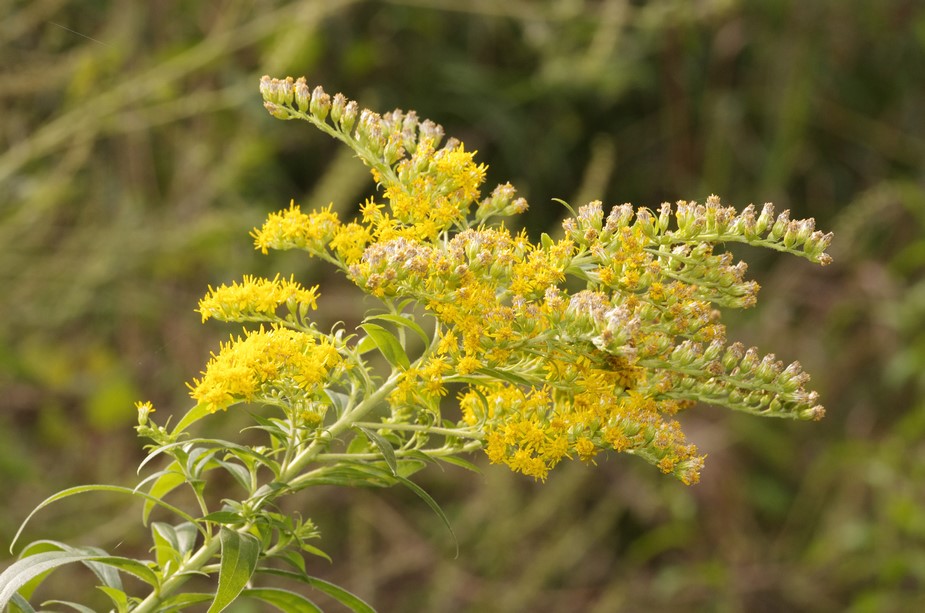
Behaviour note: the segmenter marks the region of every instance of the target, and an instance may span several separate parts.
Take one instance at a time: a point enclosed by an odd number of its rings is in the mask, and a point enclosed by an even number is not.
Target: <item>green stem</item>
[[[414,453],[422,453],[430,457],[438,458],[448,456],[453,456],[476,450],[482,447],[482,440],[474,439],[460,447],[442,447],[437,449],[404,451],[399,450],[395,452],[396,457],[403,457],[410,456]],[[343,460],[378,460],[382,458],[381,454],[373,453],[356,454],[338,453],[333,453],[329,454],[323,454],[316,457],[316,462],[335,462]]]
[[[354,425],[365,428],[404,431],[416,431],[430,433],[442,436],[474,439],[481,440],[481,435],[473,432],[469,432],[462,430],[432,426],[417,424],[400,424],[367,422],[355,422]]]

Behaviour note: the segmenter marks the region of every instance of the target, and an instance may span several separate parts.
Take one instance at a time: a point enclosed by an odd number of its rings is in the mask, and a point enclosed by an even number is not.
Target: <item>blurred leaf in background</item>
[[[10,502],[0,509],[0,540],[6,540],[35,502],[66,485],[105,481],[131,483],[139,446],[129,425],[133,399],[149,398],[162,408],[187,406],[186,387],[228,329],[201,325],[193,310],[204,289],[249,274],[291,274],[322,287],[322,308],[353,325],[363,307],[344,280],[293,254],[266,258],[252,251],[247,231],[294,197],[305,209],[329,203],[346,214],[374,188],[361,164],[319,134],[271,120],[261,107],[255,83],[262,73],[302,75],[377,109],[413,108],[468,144],[491,169],[488,184],[510,180],[530,201],[529,232],[554,231],[562,210],[550,198],[645,205],[717,194],[738,206],[769,200],[836,231],[835,264],[825,270],[764,254],[746,253],[763,287],[758,308],[730,319],[730,335],[805,364],[830,413],[821,424],[771,423],[708,410],[688,415],[686,427],[711,460],[700,485],[688,490],[617,460],[567,468],[541,487],[488,467],[483,476],[427,470],[421,482],[449,512],[460,543],[459,558],[435,516],[402,492],[318,492],[303,507],[323,529],[335,565],[316,569],[388,611],[654,610],[753,611],[909,611],[925,605],[925,234],[925,5],[915,0],[819,0],[815,2],[716,0],[482,0],[183,2],[0,0],[0,425],[0,478]],[[63,536],[91,530],[131,547],[135,516],[105,499],[88,506],[62,507],[39,516]],[[103,508],[113,524],[93,527]]]

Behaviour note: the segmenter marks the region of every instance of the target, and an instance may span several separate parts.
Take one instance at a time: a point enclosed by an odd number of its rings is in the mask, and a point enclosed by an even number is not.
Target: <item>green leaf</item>
[[[369,474],[371,476],[377,476],[384,480],[387,485],[393,483],[400,483],[409,489],[425,502],[441,520],[447,528],[454,541],[458,544],[456,536],[448,519],[442,509],[431,496],[419,486],[403,476],[390,474],[382,469],[374,465],[365,463],[350,463],[349,466],[357,472]]]
[[[534,386],[534,383],[525,378],[510,372],[487,367],[477,368],[477,372],[490,375],[494,377],[510,383],[527,387]]]
[[[254,572],[261,551],[259,541],[252,535],[222,528],[220,534],[222,552],[217,593],[207,613],[217,613],[223,610],[234,601],[246,586]]]
[[[99,586],[98,588],[107,595],[116,607],[117,611],[120,613],[125,613],[128,609],[128,595],[122,590],[104,586]],[[92,610],[88,609],[87,610],[92,613]]]
[[[197,529],[195,525],[185,522],[175,526],[161,522],[153,522],[151,526],[157,564],[162,569],[166,569],[171,561],[176,564],[180,563],[184,555],[191,552],[196,543]]]
[[[183,593],[167,598],[158,605],[158,613],[169,613],[173,611],[178,611],[186,608],[191,605],[210,601],[214,596],[213,594],[203,593]]]
[[[217,460],[218,464],[223,468],[246,490],[250,490],[251,486],[251,475],[248,469],[240,464],[222,460]]]
[[[399,326],[405,327],[416,333],[422,340],[425,346],[429,344],[431,340],[421,326],[411,318],[400,315],[392,314],[383,314],[366,317],[366,321],[373,320],[381,320],[389,322]]]
[[[212,413],[208,410],[207,405],[200,403],[193,407],[182,417],[170,435],[176,436],[195,422]]]
[[[324,551],[316,547],[306,543],[302,543],[300,547],[305,552],[315,556],[320,557],[326,560],[331,563],[333,563],[333,559]]]
[[[376,344],[373,340],[372,337],[367,335],[360,339],[355,346],[355,350],[358,355],[363,355],[371,351],[376,348]]]
[[[410,366],[410,361],[398,339],[390,332],[381,326],[370,323],[366,323],[359,326],[366,332],[389,363],[396,367],[400,367],[407,370]]]
[[[289,613],[321,613],[322,610],[309,600],[295,593],[285,590],[274,588],[255,588],[244,590],[241,595],[260,600],[275,607],[280,610]]]
[[[157,503],[156,501],[161,499],[172,490],[186,482],[185,476],[181,473],[172,469],[180,467],[175,460],[157,479],[147,492],[153,499],[146,500],[143,507],[143,524],[147,525],[151,513]]]
[[[10,601],[19,589],[33,578],[67,564],[78,562],[84,563],[93,562],[109,565],[129,573],[154,586],[158,585],[158,577],[150,568],[138,561],[125,558],[109,556],[102,556],[84,552],[60,551],[47,551],[28,556],[15,562],[0,575],[0,611]]]
[[[78,494],[90,492],[111,492],[127,494],[143,498],[167,509],[191,523],[195,523],[194,518],[175,506],[166,503],[149,494],[125,487],[95,484],[97,485],[84,485],[66,489],[47,498],[38,505],[33,510],[22,523],[11,541],[10,549],[12,550],[29,521],[38,511],[56,501]]]
[[[440,461],[446,462],[473,472],[478,474],[482,474],[481,469],[477,466],[468,461],[456,456],[443,456],[436,458]]]
[[[239,513],[228,511],[217,511],[208,514],[202,518],[205,521],[216,522],[214,523],[229,525],[240,525],[246,522],[244,519]]]
[[[56,600],[50,600],[43,603],[43,606],[50,604],[54,604],[63,605],[73,609],[82,613],[96,613],[93,609],[81,604],[68,601]],[[119,609],[120,613],[125,609]]]
[[[434,499],[424,490],[419,486],[406,478],[399,476],[397,478],[400,483],[412,491],[428,505],[441,520],[448,530],[458,550],[458,541],[456,536],[448,519],[442,509]]]
[[[181,558],[177,549],[176,534],[172,525],[160,522],[154,522],[151,524],[152,538],[154,545],[155,560],[159,568],[164,572],[173,570],[172,564],[179,564]]]
[[[346,394],[327,388],[324,391],[333,405],[338,416],[343,415],[350,403],[350,397]]]
[[[355,595],[341,587],[327,581],[301,573],[275,568],[260,568],[259,572],[301,582],[330,596],[356,613],[377,613],[370,605]]]
[[[423,461],[408,457],[410,458],[404,458],[399,462],[398,471],[398,477],[410,477],[423,469],[427,466],[428,462]]]
[[[34,578],[49,572],[62,565],[82,560],[85,556],[58,551],[60,552],[48,552],[37,554],[13,563],[0,576],[0,611],[11,600],[18,590]]]
[[[398,469],[397,462],[394,450],[391,444],[384,438],[374,431],[366,428],[357,427],[356,429],[362,432],[379,450],[382,455],[384,460],[394,475],[398,475]]]
[[[35,609],[29,604],[27,600],[18,594],[14,594],[10,602],[10,613],[36,613]]]
[[[156,588],[160,585],[160,580],[157,574],[145,563],[134,559],[117,556],[106,556],[104,557],[99,557],[88,561],[110,566],[126,573],[130,574]]]
[[[349,608],[356,613],[377,613],[369,604],[350,592],[332,583],[313,577],[306,577],[305,579],[308,584],[338,601]]]

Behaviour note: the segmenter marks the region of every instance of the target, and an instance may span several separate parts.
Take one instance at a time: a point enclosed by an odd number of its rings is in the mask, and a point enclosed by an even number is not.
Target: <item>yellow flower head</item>
[[[318,341],[312,335],[284,328],[263,329],[255,331],[245,331],[245,337],[232,338],[221,346],[219,353],[213,355],[200,379],[196,379],[190,384],[191,396],[214,412],[236,403],[257,400],[275,390],[302,390],[310,395],[316,393],[330,371],[342,361],[335,347],[325,340]]]

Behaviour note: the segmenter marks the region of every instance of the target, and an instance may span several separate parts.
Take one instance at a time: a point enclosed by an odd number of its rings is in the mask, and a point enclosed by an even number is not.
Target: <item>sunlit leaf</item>
[[[280,610],[289,613],[319,613],[323,610],[309,600],[295,593],[285,590],[274,588],[254,588],[244,590],[240,595],[260,600],[275,607]]]
[[[216,595],[207,613],[217,613],[223,610],[237,598],[245,587],[253,574],[261,551],[258,539],[251,535],[224,528],[220,531],[221,547],[221,560],[219,572],[219,583]]]
[[[422,340],[426,347],[431,340],[421,326],[412,319],[401,315],[389,314],[383,314],[381,315],[375,315],[366,317],[366,321],[373,320],[380,320],[389,322],[399,326],[405,327],[416,333]]]
[[[406,369],[410,367],[410,361],[402,346],[396,337],[390,332],[381,326],[370,323],[366,323],[359,326],[366,332],[389,363],[394,366]]]

